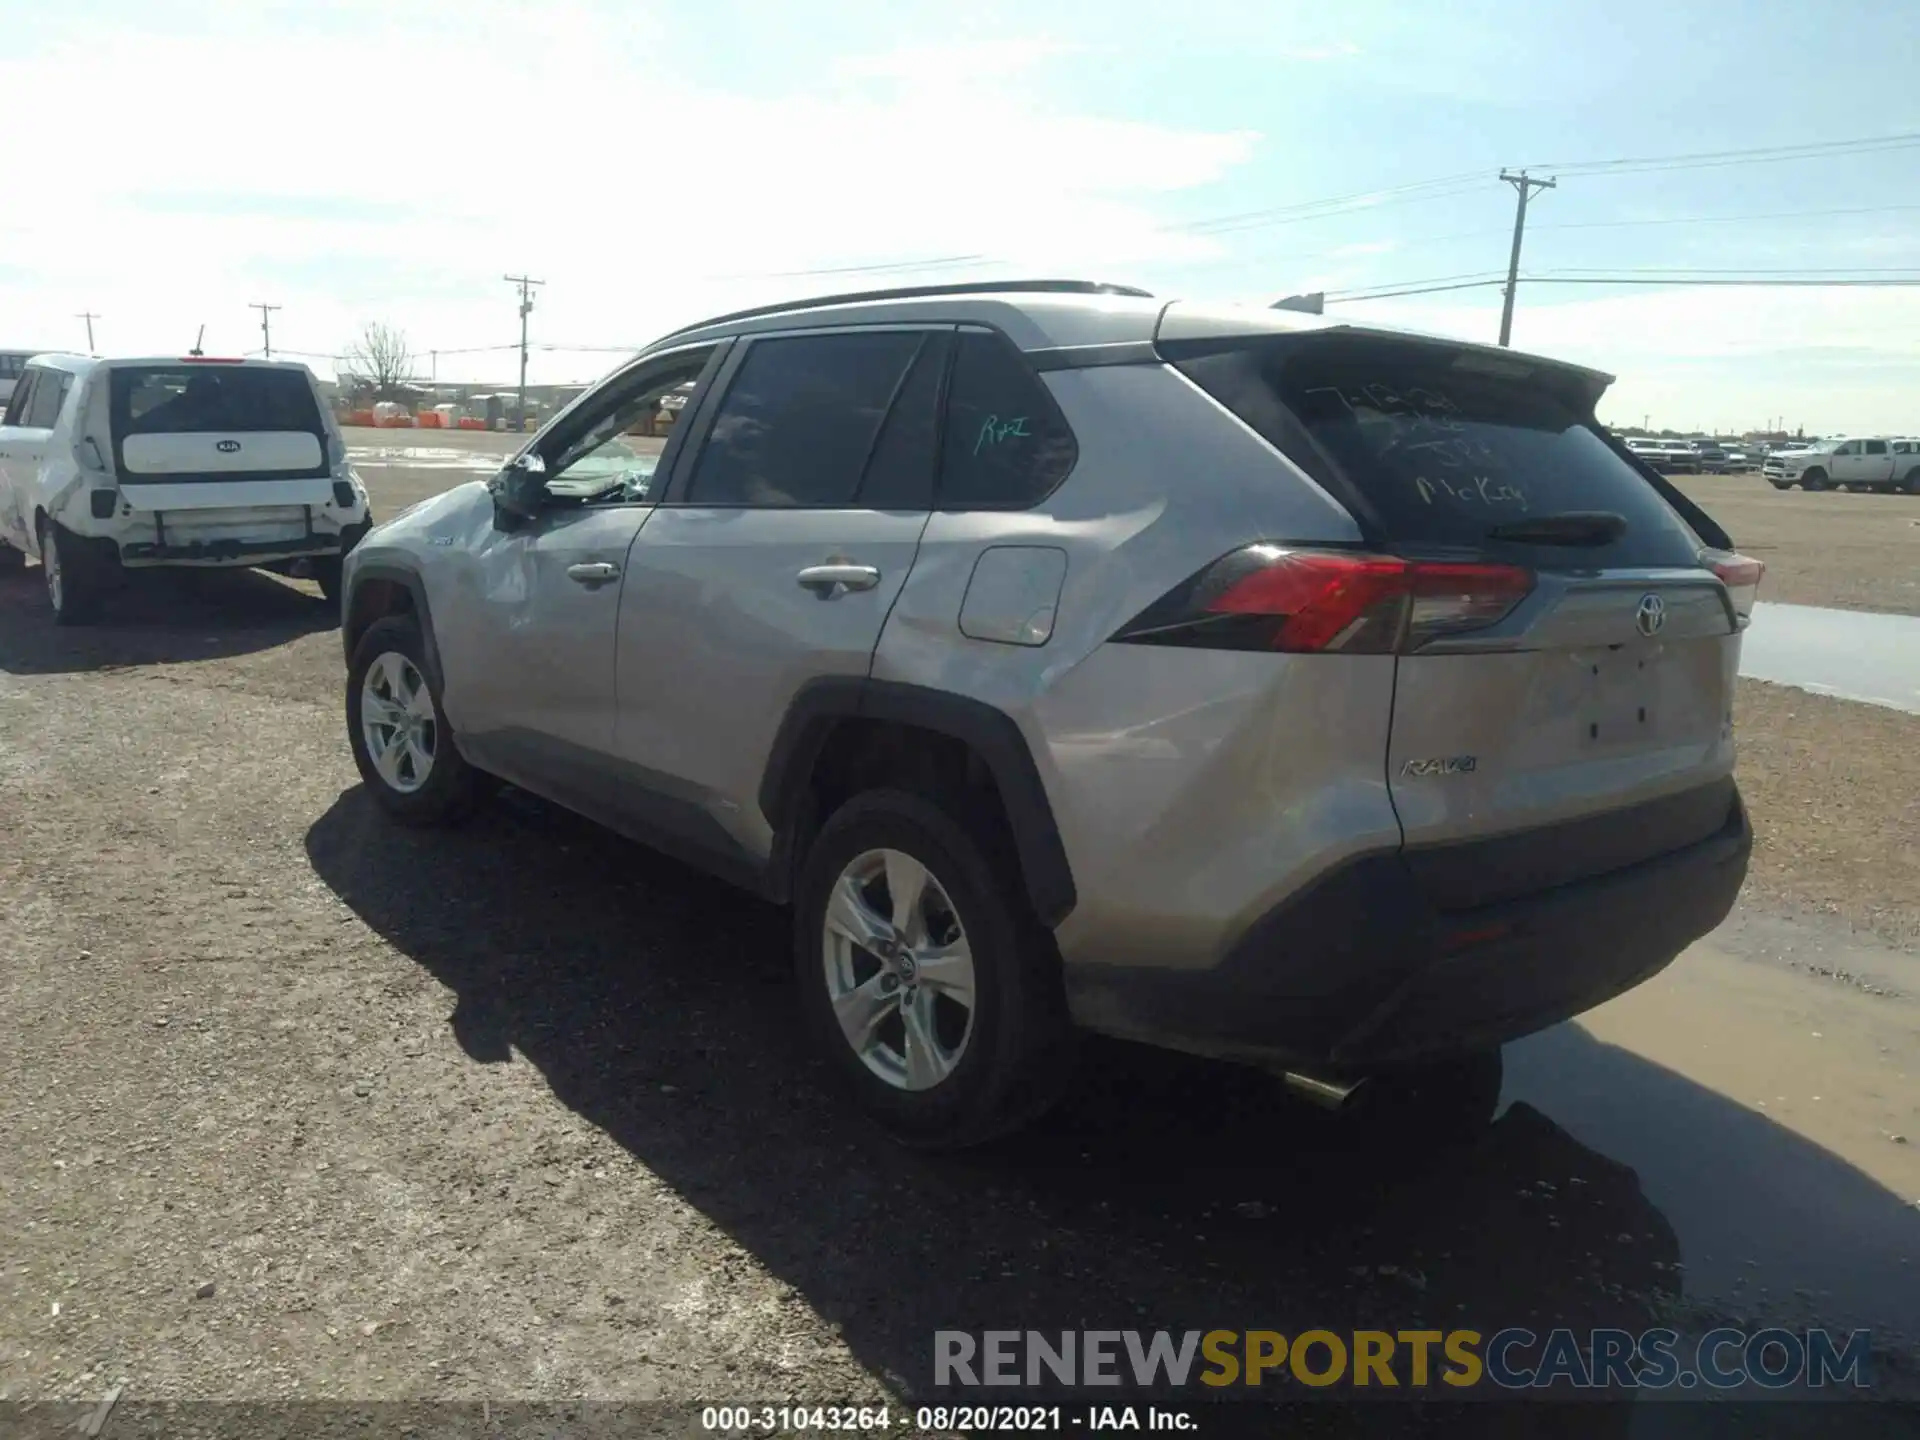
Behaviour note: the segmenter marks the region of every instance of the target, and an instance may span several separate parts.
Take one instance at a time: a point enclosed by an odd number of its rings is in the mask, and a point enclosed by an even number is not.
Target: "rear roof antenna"
[[[203,344],[205,327],[204,323],[200,326],[194,347],[189,352],[190,356],[198,358],[203,356],[202,344]]]

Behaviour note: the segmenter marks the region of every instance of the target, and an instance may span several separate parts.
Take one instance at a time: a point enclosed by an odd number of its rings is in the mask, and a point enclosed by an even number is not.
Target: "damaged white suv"
[[[349,465],[344,441],[308,367],[297,363],[193,356],[170,359],[113,359],[47,354],[27,364],[0,422],[0,569],[20,566],[22,554],[39,558],[57,624],[85,623],[128,569],[169,566],[208,567],[255,566],[311,577],[330,601],[338,594],[342,559],[372,525],[366,491]]]

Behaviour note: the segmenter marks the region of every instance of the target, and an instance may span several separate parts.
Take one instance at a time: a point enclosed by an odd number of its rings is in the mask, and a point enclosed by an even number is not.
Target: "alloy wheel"
[[[895,849],[874,849],[858,855],[845,866],[830,892],[823,929],[823,968],[829,999],[845,1040],[869,1071],[894,1089],[928,1091],[952,1076],[971,1040],[975,1011],[975,968],[967,936],[946,890],[920,860]]]
[[[400,794],[418,792],[431,775],[439,733],[432,698],[422,673],[406,655],[388,650],[376,657],[366,672],[361,688],[361,730],[368,757],[384,782]]]

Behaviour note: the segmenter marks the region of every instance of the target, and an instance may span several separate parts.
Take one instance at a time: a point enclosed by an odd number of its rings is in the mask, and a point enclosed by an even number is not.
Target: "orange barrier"
[[[485,419],[474,417],[461,417],[458,422],[457,428],[464,430],[486,430],[487,426]]]
[[[376,424],[374,412],[370,409],[362,409],[346,412],[339,416],[339,421],[342,425],[358,427],[372,427]]]
[[[414,416],[402,414],[393,416],[378,422],[379,428],[414,428],[416,423]]]
[[[443,428],[443,417],[437,411],[423,410],[416,417],[417,423],[420,428]]]

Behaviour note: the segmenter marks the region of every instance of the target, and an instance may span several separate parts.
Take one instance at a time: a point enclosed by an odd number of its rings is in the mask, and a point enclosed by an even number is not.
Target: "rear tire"
[[[420,630],[411,617],[388,617],[375,622],[358,641],[348,670],[346,711],[352,755],[371,797],[387,813],[402,824],[423,827],[455,824],[469,817],[486,791],[480,775],[461,756],[446,722]]]
[[[897,1140],[916,1149],[955,1149],[991,1141],[1033,1119],[1058,1099],[1068,1069],[1071,1040],[1052,937],[1030,912],[1022,885],[990,818],[901,791],[879,790],[857,795],[827,820],[808,854],[795,894],[795,965],[802,1019],[811,1042],[852,1098]]]
[[[310,575],[319,588],[324,601],[337,606],[341,592],[343,561],[341,556],[323,556],[310,561]]]
[[[1920,495],[1920,466],[1916,466],[1906,474],[1899,488],[1909,495]]]
[[[97,558],[81,538],[52,519],[42,519],[39,536],[43,577],[55,625],[72,626],[91,624],[99,615],[105,586],[97,568]]]

